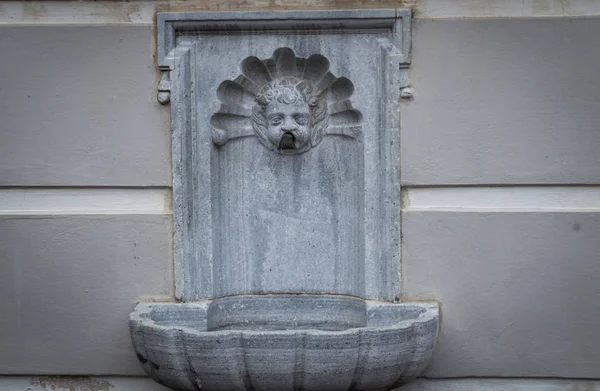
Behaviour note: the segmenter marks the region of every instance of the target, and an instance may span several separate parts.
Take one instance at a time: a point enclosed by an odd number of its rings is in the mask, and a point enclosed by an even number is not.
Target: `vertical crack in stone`
[[[295,363],[293,375],[294,379],[293,391],[300,391],[304,389],[304,378],[306,370],[306,364],[305,360],[306,352],[306,333],[302,333],[296,337]]]

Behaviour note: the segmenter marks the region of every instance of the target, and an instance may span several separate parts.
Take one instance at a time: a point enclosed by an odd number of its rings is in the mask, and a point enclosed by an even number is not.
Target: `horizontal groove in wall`
[[[0,215],[36,215],[109,214],[166,214],[171,213],[171,190],[167,188],[37,188],[0,188]]]
[[[455,186],[445,187],[403,187],[402,192],[402,209],[406,211],[459,211],[463,212],[474,211],[583,211],[600,212],[600,186]]]
[[[270,0],[257,0],[247,5],[223,6],[223,2],[218,0],[209,0],[189,6],[179,1],[152,1],[144,0],[132,2],[108,1],[81,2],[63,1],[5,1],[0,1],[0,24],[9,25],[104,25],[108,24],[147,25],[154,24],[154,13],[161,10],[180,11],[188,10],[219,11],[281,10],[323,8],[323,3],[316,0],[289,2],[284,6],[273,7]],[[390,8],[395,7],[409,7],[414,9],[416,18],[430,19],[447,18],[495,18],[562,17],[600,16],[600,2],[576,0],[530,0],[508,1],[472,0],[407,0],[403,2],[388,1],[380,3],[380,7]],[[358,1],[354,8],[361,8]]]

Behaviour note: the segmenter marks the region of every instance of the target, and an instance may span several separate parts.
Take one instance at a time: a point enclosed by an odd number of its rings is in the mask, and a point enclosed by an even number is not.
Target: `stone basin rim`
[[[333,335],[337,336],[350,335],[365,330],[375,330],[379,331],[407,329],[417,324],[433,321],[439,322],[439,303],[435,301],[390,303],[386,302],[366,300],[368,310],[374,310],[392,307],[399,310],[403,307],[416,307],[424,310],[417,317],[409,318],[384,326],[373,326],[368,324],[364,327],[351,328],[344,330],[295,329],[281,330],[226,330],[210,331],[185,325],[169,324],[160,324],[150,317],[154,307],[195,307],[205,314],[211,301],[184,302],[138,302],[130,316],[130,323],[137,323],[139,327],[170,331],[176,329],[201,336],[212,335],[237,335],[241,334],[252,335],[262,335],[267,334],[296,336],[301,333],[318,336]]]

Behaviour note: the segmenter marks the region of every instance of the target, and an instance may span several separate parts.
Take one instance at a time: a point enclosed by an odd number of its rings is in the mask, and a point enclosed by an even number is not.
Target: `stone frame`
[[[378,40],[383,66],[381,78],[383,95],[380,109],[379,128],[385,130],[379,136],[377,167],[365,164],[365,176],[371,181],[365,184],[365,197],[371,204],[365,207],[365,298],[399,302],[401,293],[400,170],[399,104],[401,99],[410,97],[410,89],[405,69],[410,63],[410,39],[411,11],[406,9],[382,9],[378,10],[251,12],[193,12],[159,13],[157,17],[157,60],[159,68],[165,72],[158,88],[158,100],[164,104],[171,101],[174,245],[175,295],[177,299],[187,301],[213,298],[212,224],[211,187],[210,153],[211,143],[204,143],[206,150],[197,151],[190,159],[193,139],[199,137],[210,139],[211,135],[197,132],[197,118],[195,110],[196,90],[195,82],[196,72],[194,59],[201,55],[196,45],[177,41],[181,35],[209,36],[216,31],[237,33],[245,31],[260,32],[317,31],[321,34],[334,34],[343,31],[362,32],[375,31],[385,34],[386,38]],[[193,176],[193,167],[203,167]],[[367,175],[369,170],[378,175]]]

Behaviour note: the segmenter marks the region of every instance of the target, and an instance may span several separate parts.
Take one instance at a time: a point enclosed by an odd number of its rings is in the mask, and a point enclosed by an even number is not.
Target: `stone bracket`
[[[171,72],[167,71],[162,73],[161,79],[158,85],[157,99],[160,104],[165,105],[170,103],[171,86],[170,73]]]

